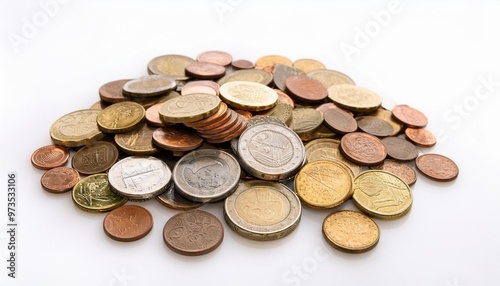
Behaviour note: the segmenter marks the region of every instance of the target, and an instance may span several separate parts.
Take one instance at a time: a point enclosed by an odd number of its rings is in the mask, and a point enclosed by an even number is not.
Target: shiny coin
[[[256,62],[256,69],[260,69],[267,70],[271,72],[272,72],[274,68],[277,64],[281,64],[290,66],[292,65],[292,61],[286,57],[278,55],[265,55],[267,56],[260,57]]]
[[[310,59],[304,58],[306,59],[300,59],[295,61],[292,65],[292,66],[301,70],[306,73],[316,70],[321,70],[326,68],[324,64],[314,59]]]
[[[238,234],[246,238],[256,240],[274,240],[282,238],[291,233],[297,226],[300,220],[302,211],[300,201],[296,194],[284,185],[279,183],[256,180],[241,182],[238,189],[224,201],[224,217],[229,226]]]
[[[369,134],[379,137],[385,137],[389,136],[393,134],[394,130],[391,124],[384,120],[374,116],[360,116],[356,118],[357,124],[360,130]]]
[[[238,114],[237,116],[238,118],[236,123],[231,127],[215,135],[202,135],[205,140],[209,143],[216,144],[220,143],[227,142],[239,136],[246,128],[248,124],[248,120],[244,117]]]
[[[376,137],[367,133],[357,132],[347,134],[342,137],[340,147],[339,149],[344,156],[349,160],[357,164],[367,166],[380,164],[385,159],[387,155],[387,151],[385,147],[381,141]]]
[[[197,148],[203,143],[203,139],[196,135],[191,129],[181,128],[176,128],[164,127],[162,128],[158,128],[153,132],[152,137],[154,143],[161,148],[171,151],[189,151]]]
[[[405,129],[405,135],[408,140],[416,145],[423,147],[430,147],[434,146],[437,142],[436,138],[432,132],[425,128],[413,128],[409,127]]]
[[[272,116],[277,118],[288,126],[291,123],[292,119],[292,115],[293,107],[288,104],[282,102],[278,100],[273,108],[258,114],[261,115],[268,116]]]
[[[109,82],[103,85],[99,88],[99,95],[101,100],[108,103],[116,103],[126,101],[130,101],[130,98],[125,97],[123,94],[122,89],[125,84],[131,80],[132,79],[127,79],[123,80],[117,80]]]
[[[271,83],[273,79],[273,75],[268,72],[263,70],[249,69],[243,70],[238,70],[223,77],[216,82],[221,86],[227,82],[238,81],[243,81],[254,82],[262,84],[267,86]]]
[[[426,126],[428,122],[427,117],[420,111],[414,108],[407,105],[397,105],[392,109],[392,113],[395,118],[403,124],[408,127],[422,128]]]
[[[33,166],[39,169],[46,170],[65,165],[68,162],[70,155],[69,151],[63,146],[52,145],[48,145],[40,148],[36,150],[32,153],[31,160]]]
[[[323,102],[325,98],[327,98],[328,94],[327,90],[321,82],[317,80],[307,76],[303,75],[296,75],[287,77],[285,84],[287,93],[294,98],[299,101],[310,103],[319,103]]]
[[[337,105],[342,108],[355,112],[369,112],[376,111],[381,105],[382,101],[382,97],[374,92],[368,89],[362,87],[351,85],[345,84],[340,85],[334,85],[328,88],[328,97]]]
[[[410,187],[399,177],[389,172],[378,170],[370,170],[362,173],[357,176],[354,181],[354,190],[353,199],[356,206],[362,211],[371,216],[382,219],[396,219],[408,213],[412,204],[412,193]]]
[[[357,130],[358,126],[357,122],[351,114],[343,110],[338,108],[330,109],[323,112],[324,120],[324,124],[333,131],[339,134],[344,134],[354,132]]]
[[[349,167],[353,173],[354,176],[358,175],[361,171],[362,167],[348,160],[341,154],[339,149],[340,141],[335,139],[324,138],[326,139],[318,139],[311,141],[305,145],[305,150],[308,163],[323,160],[327,160],[340,161]]]
[[[175,79],[167,76],[161,75],[149,75],[133,80],[129,81],[123,85],[122,90],[125,95],[137,97],[151,97],[160,95],[165,94],[176,87],[176,83]]]
[[[181,90],[181,94],[184,95],[196,93],[206,93],[218,96],[220,87],[216,82],[209,80],[197,80],[195,81],[191,81],[187,83],[183,86]]]
[[[159,109],[160,118],[165,122],[177,123],[194,122],[206,118],[215,113],[216,113],[220,105],[220,99],[216,96],[208,94],[190,94],[171,99],[165,102]]]
[[[163,75],[169,76],[177,80],[186,80],[189,78],[185,72],[185,68],[195,60],[188,57],[180,55],[164,55],[155,58],[151,60],[148,64],[148,71],[150,74]]]
[[[355,85],[354,81],[351,78],[344,74],[340,72],[334,70],[322,69],[317,69],[319,70],[314,70],[306,73],[306,75],[319,81],[323,84],[326,89],[334,85],[347,84],[351,85]]]
[[[254,63],[248,60],[240,59],[241,60],[236,60],[232,62],[232,67],[236,69],[252,69],[255,67]]]
[[[222,243],[224,234],[224,227],[218,218],[210,213],[200,210],[193,210],[179,213],[170,218],[166,223],[163,230],[163,238],[166,245],[173,251],[182,255],[193,256],[206,254],[216,249]]]
[[[177,190],[181,195],[190,200],[197,202],[212,202],[221,200],[230,195],[236,189],[241,173],[240,167],[236,158],[228,153],[217,149],[200,149],[189,153],[182,157],[176,164],[173,171],[174,181]]]
[[[284,92],[278,89],[273,89],[277,92],[278,96],[278,101],[280,101],[291,106],[293,108],[295,107],[295,103],[294,103],[293,99]]]
[[[232,56],[229,53],[221,51],[207,51],[198,55],[196,59],[199,62],[209,63],[216,64],[221,66],[225,66],[231,64],[232,60]]]
[[[122,196],[132,199],[137,199],[139,200],[152,198],[164,192],[171,182],[172,174],[166,163],[154,157],[148,156],[131,156],[117,162],[109,171],[109,182],[111,187],[114,192]]]
[[[136,241],[146,236],[151,230],[153,226],[153,218],[150,212],[143,207],[136,205],[124,205],[113,210],[106,215],[103,222],[103,227],[107,236],[115,240],[125,242]]]
[[[346,210],[334,212],[325,218],[322,229],[326,240],[335,248],[341,251],[352,253],[360,253],[368,251],[375,247],[379,240],[380,236],[380,230],[375,221],[361,213],[355,211]]]
[[[74,202],[80,209],[91,212],[106,212],[121,206],[127,202],[127,198],[116,194],[111,191],[108,180],[108,176],[105,174],[96,174],[84,178],[77,183],[73,189],[72,194],[72,198]]]
[[[159,151],[157,147],[153,144],[153,132],[157,129],[145,123],[130,132],[117,134],[114,136],[114,140],[120,149],[125,153],[129,155],[149,155],[157,153]]]
[[[167,124],[160,119],[159,110],[160,108],[163,103],[158,103],[146,109],[145,117],[147,124],[157,127],[162,127],[166,125]]]
[[[243,81],[235,81],[231,82],[228,82],[220,86],[220,95],[223,101],[234,108],[251,111],[260,111],[270,109],[275,105],[278,98],[276,91],[262,84]]]
[[[191,201],[181,196],[175,189],[175,185],[173,182],[168,189],[164,192],[155,198],[161,203],[161,204],[169,208],[177,210],[189,210],[197,208],[203,205],[202,203],[196,202]]]
[[[132,130],[139,126],[143,122],[145,115],[145,109],[140,104],[133,102],[122,102],[113,104],[101,111],[97,118],[97,122],[99,129],[106,133],[124,133]]]
[[[406,161],[414,160],[418,155],[418,151],[416,147],[410,142],[402,138],[396,137],[386,137],[381,140],[385,147],[387,151],[387,155],[392,158],[397,160]]]
[[[315,131],[320,128],[323,122],[323,116],[320,112],[315,109],[311,108],[296,108],[292,110],[292,117],[288,126],[299,136],[310,135]]]
[[[203,62],[193,62],[186,67],[186,74],[189,76],[200,79],[215,79],[224,76],[226,71],[225,67],[215,64]]]
[[[103,102],[105,101],[99,100],[101,101],[96,102],[92,105],[91,106],[89,109],[94,110],[101,110],[107,107],[108,105],[109,107],[109,103]]]
[[[50,136],[55,145],[61,145],[67,147],[76,147],[85,145],[96,141],[102,139],[104,135],[97,126],[97,118],[101,111],[88,109],[86,110],[81,110],[72,112],[63,116],[54,122],[50,129]]]
[[[459,169],[455,162],[449,158],[442,155],[436,154],[426,154],[419,156],[416,160],[416,166],[419,171],[423,174],[429,178],[437,181],[441,181],[445,182],[454,180],[458,175]]]
[[[331,102],[325,102],[327,103],[323,103],[315,108],[323,114],[325,114],[323,113],[331,109],[339,109],[347,113],[353,117],[354,115],[352,112],[344,109],[340,108],[333,103]]]
[[[273,79],[274,83],[280,90],[284,91],[286,88],[286,84],[285,84],[288,77],[298,75],[305,75],[305,73],[301,70],[297,68],[288,65],[278,64],[274,67],[273,75]]]
[[[53,193],[63,193],[72,190],[75,185],[79,181],[80,177],[78,173],[75,169],[63,166],[64,167],[58,167],[48,170],[42,175],[41,182],[42,187],[47,191]]]
[[[369,114],[371,115],[384,120],[390,124],[393,128],[393,133],[389,136],[394,136],[398,134],[401,130],[402,129],[402,125],[395,120],[394,119],[390,110],[387,110],[380,108],[376,111]]]
[[[409,185],[415,184],[417,177],[415,172],[408,164],[390,159],[386,159],[382,164],[374,166],[370,166],[370,169],[377,170],[381,170],[389,172],[396,175],[404,181]]]
[[[72,159],[72,165],[79,173],[88,175],[91,174],[103,173],[113,166],[113,164],[117,161],[119,153],[115,145],[109,142],[103,141],[99,141],[94,143],[87,145],[82,148],[75,153]]]

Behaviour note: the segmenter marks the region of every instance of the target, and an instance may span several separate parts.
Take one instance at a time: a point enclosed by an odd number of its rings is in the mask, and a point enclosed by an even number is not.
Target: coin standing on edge
[[[78,171],[72,168],[63,166],[62,167],[58,167],[48,170],[42,175],[41,180],[41,184],[44,190],[53,193],[63,193],[72,190],[73,188],[80,179]]]
[[[432,180],[445,182],[454,180],[459,174],[459,169],[455,162],[449,158],[445,156],[437,154],[426,154],[419,156],[416,160],[416,166],[419,171],[426,176]]]
[[[136,205],[124,205],[113,210],[106,215],[103,222],[103,229],[107,236],[115,240],[125,242],[136,241],[146,236],[151,230],[153,226],[153,218],[150,212],[143,207]]]
[[[48,145],[37,149],[32,153],[31,160],[33,166],[37,168],[42,170],[46,170],[65,165],[68,162],[70,155],[69,151],[65,148],[61,146],[53,145]]]
[[[92,212],[106,212],[121,206],[127,202],[127,198],[113,193],[110,188],[107,174],[94,174],[81,179],[74,187],[72,193],[72,198],[75,204],[82,210]]]

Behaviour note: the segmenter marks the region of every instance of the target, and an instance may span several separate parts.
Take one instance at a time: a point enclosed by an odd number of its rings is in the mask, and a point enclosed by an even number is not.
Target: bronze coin
[[[131,99],[123,95],[122,89],[125,84],[131,80],[132,79],[125,79],[123,80],[117,80],[109,82],[103,85],[99,88],[99,95],[101,100],[108,103],[116,103],[126,101],[130,101]]]
[[[426,126],[428,122],[427,117],[423,113],[416,109],[407,105],[396,105],[392,110],[392,115],[400,122],[406,126],[409,127],[421,128]]]
[[[384,120],[374,116],[360,116],[356,118],[359,129],[365,132],[378,137],[385,137],[390,136],[395,131],[391,124]]]
[[[228,111],[226,111],[230,113],[230,118],[222,124],[218,126],[213,126],[213,127],[209,129],[205,128],[199,128],[197,129],[198,133],[209,136],[212,135],[217,134],[222,131],[226,130],[236,124],[240,116],[235,112],[231,109],[228,109]]]
[[[182,87],[181,91],[181,95],[183,95],[195,93],[206,93],[218,96],[220,87],[216,82],[209,80],[194,80],[196,81],[191,81],[187,83]]]
[[[237,110],[233,110],[237,113],[241,115],[247,119],[249,119],[253,117],[252,113],[248,111],[244,110],[236,109]]]
[[[339,109],[351,115],[352,118],[354,115],[351,111],[343,109],[337,106],[334,103],[330,102],[326,102],[328,103],[324,103],[316,107],[316,110],[320,111],[322,113],[330,109]]]
[[[256,65],[252,62],[247,60],[241,59],[242,60],[237,60],[232,62],[232,67],[236,69],[253,69],[255,66]]]
[[[42,187],[47,191],[53,193],[63,193],[72,190],[80,178],[78,171],[72,168],[63,166],[62,167],[58,167],[48,170],[42,175],[41,182]]]
[[[437,141],[436,137],[428,129],[422,128],[411,128],[409,127],[405,129],[405,135],[407,139],[416,145],[423,147],[431,147],[435,145]]]
[[[201,132],[214,129],[219,127],[225,124],[229,121],[234,119],[234,115],[231,109],[227,108],[225,112],[212,123],[211,123],[207,125],[200,126],[202,125],[196,125],[195,129],[199,132]]]
[[[119,153],[117,147],[113,144],[109,142],[103,141],[98,141],[91,144],[85,146],[76,152],[73,157],[72,161],[72,165],[79,173],[88,175],[93,174],[102,173],[106,171],[114,165],[118,158]]]
[[[366,133],[358,132],[352,132],[354,133],[349,133],[343,136],[341,140],[339,149],[344,156],[350,161],[359,165],[371,166],[372,165],[377,165],[383,162],[387,155],[387,151],[384,145],[381,140],[374,136]]]
[[[33,166],[39,169],[46,170],[65,165],[68,162],[70,155],[69,151],[64,147],[55,145],[47,145],[36,150],[32,153],[31,160]]]
[[[328,95],[328,91],[320,81],[314,79],[304,75],[297,75],[293,76],[289,76],[286,80],[285,85],[286,85],[286,89],[291,96],[300,101],[311,103],[316,103],[323,102]]]
[[[342,110],[342,109],[337,108],[335,109],[329,109],[323,112],[324,120],[324,124],[333,131],[340,134],[344,134],[356,131],[358,127],[357,123],[353,116],[349,113]]]
[[[293,100],[289,95],[282,91],[278,89],[274,89],[278,95],[278,100],[284,103],[290,105],[293,109],[295,106],[295,104]]]
[[[208,63],[194,62],[192,63],[186,67],[186,74],[192,77],[199,79],[215,79],[224,76],[226,70],[224,66],[221,66],[216,64]]]
[[[424,154],[417,157],[416,162],[416,166],[419,171],[426,176],[431,179],[438,181],[450,181],[455,179],[458,175],[459,169],[455,162],[449,158],[442,155],[436,154]]]
[[[279,89],[283,91],[286,89],[286,81],[288,77],[298,75],[305,75],[305,73],[301,70],[297,68],[291,66],[280,64],[276,64],[273,71],[273,79],[275,86]]]
[[[206,137],[206,141],[213,144],[227,142],[237,137],[242,134],[245,130],[248,124],[248,120],[244,117],[240,115],[237,124],[230,128],[220,133],[216,136]]]
[[[106,234],[111,238],[118,241],[127,242],[138,240],[146,236],[151,230],[153,226],[153,218],[150,212],[143,207],[136,205],[124,205],[113,210],[106,215],[103,222],[103,227]]]
[[[153,133],[153,142],[160,147],[167,150],[174,151],[189,151],[195,149],[201,145],[203,141],[203,139],[196,135],[193,131],[186,128],[178,128],[164,127],[156,129]]]
[[[222,242],[224,234],[224,229],[222,224],[218,218],[210,213],[200,210],[193,210],[179,213],[170,218],[166,223],[163,230],[163,236],[165,244],[172,250],[178,254],[192,256],[206,254],[216,249]]]
[[[225,52],[221,51],[207,51],[198,55],[196,59],[199,62],[217,64],[215,65],[225,66],[231,64],[232,60],[232,56],[229,54]]]
[[[145,118],[147,123],[152,126],[158,127],[162,127],[166,125],[166,123],[161,120],[159,114],[159,110],[160,106],[164,103],[158,103],[146,109]]]
[[[402,138],[398,137],[386,137],[381,140],[387,150],[387,155],[392,158],[398,160],[405,161],[414,160],[418,155],[418,151],[415,145],[408,141]]]
[[[195,202],[188,200],[180,195],[175,189],[175,184],[171,182],[171,184],[167,191],[156,197],[157,200],[163,205],[169,208],[177,210],[189,210],[194,209],[199,207],[203,204],[199,202]]]
[[[391,159],[386,159],[382,164],[374,166],[370,166],[370,169],[379,170],[383,170],[391,173],[401,178],[406,184],[411,185],[416,182],[417,178],[415,171],[406,163],[401,162]]]
[[[220,102],[219,108],[217,112],[206,118],[198,121],[190,122],[185,122],[184,125],[195,129],[204,127],[209,126],[223,119],[227,112],[230,112],[227,106],[224,102]]]

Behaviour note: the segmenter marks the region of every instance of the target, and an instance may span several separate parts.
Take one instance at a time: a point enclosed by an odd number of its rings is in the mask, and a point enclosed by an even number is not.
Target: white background
[[[0,1],[0,91],[1,95],[0,186],[0,285],[213,285],[412,285],[447,286],[500,285],[500,204],[498,134],[498,110],[500,102],[500,1],[355,1],[260,1],[238,0],[172,1],[40,1]],[[371,252],[356,255],[341,253],[328,245],[321,234],[322,221],[330,211],[304,209],[301,224],[291,235],[276,242],[254,242],[238,236],[226,226],[224,241],[218,249],[202,257],[185,257],[169,251],[162,239],[163,224],[176,213],[153,200],[142,204],[152,212],[155,224],[151,233],[143,239],[132,243],[121,243],[109,239],[102,230],[103,214],[86,213],[75,207],[69,194],[55,195],[42,190],[39,181],[43,172],[31,166],[30,157],[34,150],[50,143],[49,128],[56,119],[69,112],[90,107],[98,98],[98,88],[108,81],[145,75],[148,61],[161,54],[181,54],[193,57],[206,50],[225,50],[236,58],[255,60],[264,55],[279,54],[294,60],[308,57],[322,61],[328,68],[341,71],[352,77],[358,85],[374,90],[383,96],[385,106],[406,103],[423,111],[429,118],[428,128],[438,135],[439,143],[433,149],[420,149],[421,153],[436,152],[453,158],[460,168],[459,179],[449,183],[433,182],[420,175],[413,188],[414,200],[412,212],[396,221],[377,221],[381,229],[381,241]],[[18,173],[18,249],[16,279],[7,278],[6,188],[9,171]],[[222,203],[202,207],[222,219]],[[341,209],[355,209],[349,201]]]

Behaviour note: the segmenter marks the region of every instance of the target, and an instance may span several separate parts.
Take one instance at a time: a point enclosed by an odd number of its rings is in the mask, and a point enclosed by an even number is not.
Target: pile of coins
[[[61,117],[50,127],[50,135],[54,144],[37,149],[30,157],[34,167],[46,170],[41,179],[42,188],[53,193],[71,192],[75,205],[86,212],[108,212],[103,221],[103,229],[110,238],[121,241],[133,241],[146,236],[152,228],[153,216],[139,203],[154,198],[167,207],[178,210],[164,225],[163,238],[169,249],[184,255],[201,255],[216,249],[223,240],[224,226],[215,215],[196,209],[204,204],[222,202],[226,224],[237,233],[252,240],[272,240],[281,238],[292,232],[300,222],[303,206],[318,209],[334,209],[351,199],[359,211],[350,210],[334,211],[324,219],[322,231],[326,240],[334,247],[342,251],[356,253],[372,249],[379,242],[380,232],[375,219],[396,219],[410,212],[413,201],[411,187],[417,177],[413,166],[426,177],[438,181],[449,181],[458,177],[458,167],[450,158],[432,153],[420,155],[416,146],[430,147],[436,144],[436,137],[426,127],[428,118],[416,108],[400,104],[389,110],[382,108],[382,98],[374,91],[356,85],[350,77],[338,71],[327,69],[321,62],[311,59],[300,59],[294,62],[284,56],[270,55],[259,58],[255,63],[247,60],[234,60],[230,54],[220,51],[202,52],[196,59],[178,55],[165,55],[154,58],[146,65],[149,75],[136,79],[121,79],[106,83],[99,88],[100,101],[90,108],[72,112]],[[67,166],[71,156],[71,167]]]

